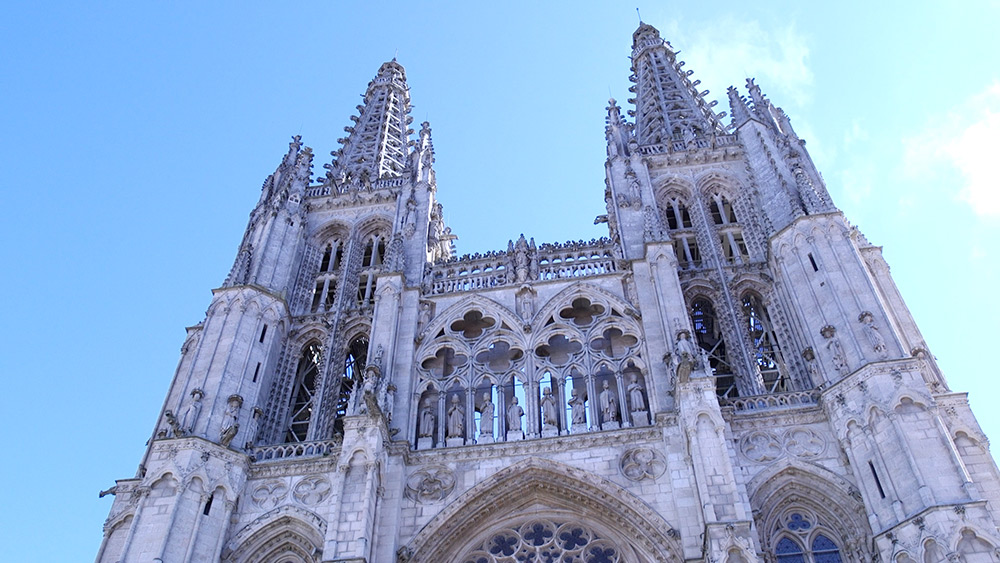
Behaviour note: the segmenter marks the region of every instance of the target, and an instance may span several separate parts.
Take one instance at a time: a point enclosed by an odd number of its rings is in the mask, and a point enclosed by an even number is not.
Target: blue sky
[[[380,63],[396,55],[408,72],[416,124],[428,118],[433,128],[440,199],[462,253],[502,248],[522,232],[542,243],[604,235],[592,219],[603,212],[604,119],[608,96],[628,99],[629,48],[637,20],[633,7],[607,3],[403,4],[375,7],[354,3],[129,3],[89,5],[45,3],[7,6],[0,27],[0,160],[0,260],[8,266],[0,281],[5,301],[0,368],[6,388],[0,406],[0,431],[7,449],[1,521],[10,560],[85,561],[95,556],[111,499],[97,500],[97,492],[134,473],[176,365],[185,327],[198,322],[229,269],[262,181],[276,167],[294,133],[315,149],[319,172]],[[788,113],[823,174],[836,202],[873,243],[882,245],[896,282],[954,390],[967,391],[988,436],[1000,437],[1000,415],[991,403],[1000,389],[990,353],[996,339],[1000,194],[994,165],[1000,150],[1000,73],[996,61],[1000,1],[933,2],[753,3],[638,3],[644,20],[659,28],[724,110],[726,87],[751,77]]]

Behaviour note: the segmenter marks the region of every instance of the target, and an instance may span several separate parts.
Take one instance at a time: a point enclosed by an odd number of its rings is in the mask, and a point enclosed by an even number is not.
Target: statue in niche
[[[432,438],[435,420],[434,411],[430,399],[425,399],[422,403],[420,411],[420,428],[419,437],[424,438]]]
[[[522,431],[522,417],[524,413],[523,409],[519,406],[517,397],[514,396],[510,405],[507,410],[506,416],[508,432],[517,432]]]
[[[603,416],[604,423],[611,422],[616,422],[618,419],[618,400],[616,394],[609,387],[609,382],[605,380],[602,386],[602,390],[599,396],[599,400]]]
[[[826,325],[821,330],[821,334],[827,341],[826,348],[830,354],[832,364],[836,371],[841,375],[845,375],[849,372],[849,368],[845,354],[838,338],[835,337],[836,329],[831,325]]]
[[[464,428],[465,410],[460,404],[459,395],[452,395],[451,402],[447,414],[447,438],[460,438],[464,437]]]
[[[203,406],[201,401],[204,394],[201,389],[197,388],[191,391],[191,401],[186,407],[182,415],[180,422],[181,431],[185,434],[193,434],[194,428]]]
[[[585,426],[586,422],[585,405],[585,398],[580,396],[577,389],[573,388],[571,392],[571,397],[568,402],[571,408],[572,423],[575,428],[578,424],[581,427]]]
[[[637,374],[631,374],[630,382],[627,388],[631,405],[631,412],[645,411],[646,409],[645,400],[643,396],[643,386],[639,383]]]
[[[863,325],[863,330],[873,349],[880,357],[885,358],[887,355],[887,348],[884,340],[874,322],[872,313],[865,311],[859,316],[859,320]]]
[[[543,396],[541,402],[541,409],[543,425],[557,427],[558,425],[558,417],[555,399],[549,386],[543,389]]]
[[[239,431],[239,426],[238,421],[239,411],[243,401],[239,395],[231,395],[228,400],[228,404],[223,417],[219,443],[227,448]]]
[[[483,401],[480,407],[480,411],[481,415],[480,420],[480,435],[493,435],[493,426],[495,405],[491,401],[490,392],[483,392]]]

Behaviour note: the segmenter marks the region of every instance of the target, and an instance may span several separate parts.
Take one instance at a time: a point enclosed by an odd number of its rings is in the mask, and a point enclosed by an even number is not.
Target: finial
[[[642,23],[643,23],[641,16],[641,14],[638,7],[636,7],[636,10],[640,25]]]

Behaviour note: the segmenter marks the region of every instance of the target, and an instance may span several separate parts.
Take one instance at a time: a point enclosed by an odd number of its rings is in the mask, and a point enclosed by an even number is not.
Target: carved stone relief
[[[440,501],[447,497],[454,489],[456,484],[456,476],[449,468],[442,466],[429,466],[418,470],[407,479],[405,491],[406,496],[414,501],[424,503],[431,503]]]
[[[739,441],[739,449],[744,457],[755,462],[767,462],[786,455],[805,459],[818,457],[825,452],[827,444],[825,439],[810,428],[802,427],[795,427],[782,432],[759,429],[744,435]]]
[[[330,494],[332,487],[330,481],[324,477],[320,476],[308,476],[299,481],[294,487],[293,492],[293,496],[296,501],[305,505],[314,505],[320,503]]]
[[[641,448],[634,448],[625,452],[620,459],[620,468],[623,475],[627,478],[633,481],[641,481],[647,478],[654,480],[663,474],[666,469],[666,463],[661,453],[650,448],[639,447]]]
[[[259,484],[253,491],[251,495],[251,499],[255,505],[264,510],[269,510],[278,506],[287,495],[289,488],[285,482],[276,480],[272,480]]]

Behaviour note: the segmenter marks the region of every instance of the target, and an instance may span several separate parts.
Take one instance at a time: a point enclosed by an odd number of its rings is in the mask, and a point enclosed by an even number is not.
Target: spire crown
[[[372,189],[378,180],[401,177],[407,164],[411,144],[409,124],[411,123],[409,94],[404,67],[394,59],[382,64],[373,80],[369,82],[361,105],[357,106],[358,115],[350,118],[354,124],[344,128],[349,136],[338,140],[344,147],[331,153],[334,157],[333,163],[324,166],[328,169],[326,183],[334,185],[341,192],[359,189]]]

